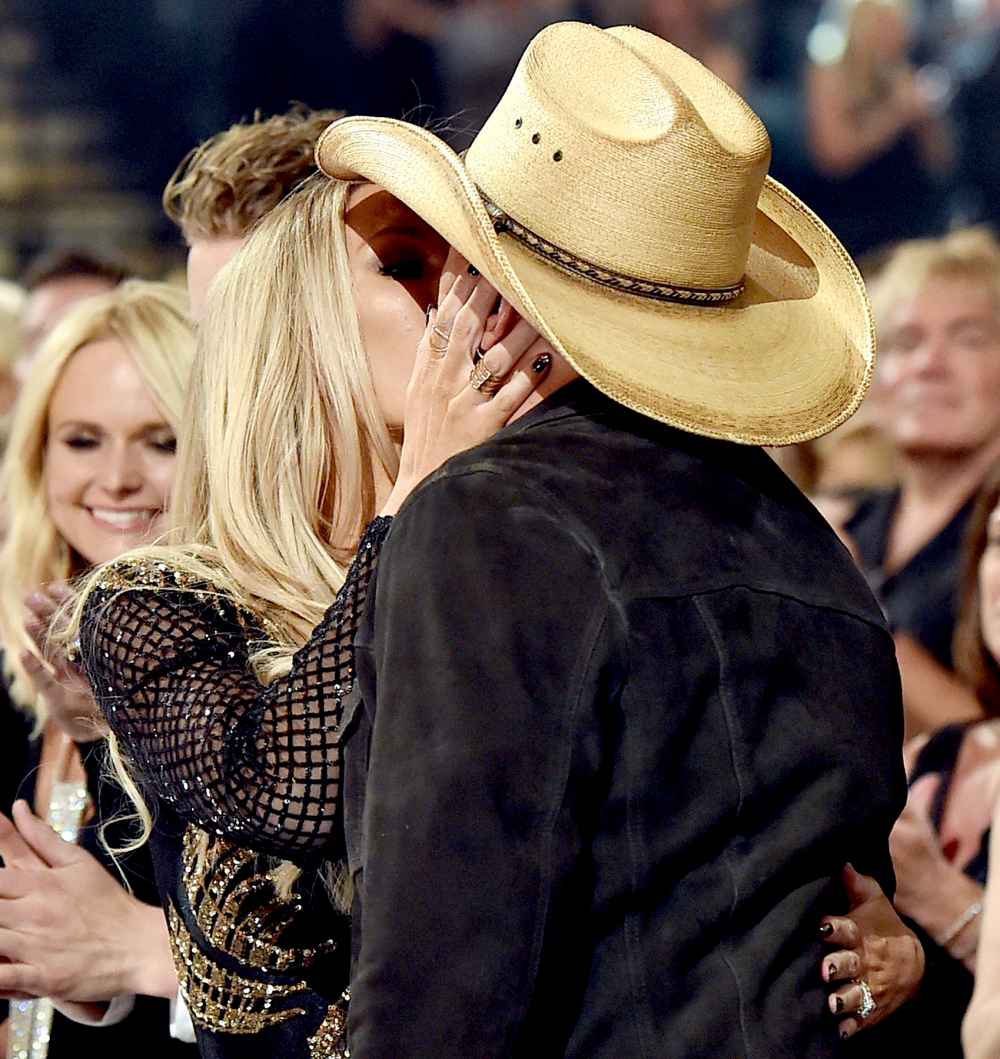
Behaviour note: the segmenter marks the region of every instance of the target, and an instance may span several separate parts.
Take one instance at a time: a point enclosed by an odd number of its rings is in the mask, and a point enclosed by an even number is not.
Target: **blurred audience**
[[[187,277],[192,318],[199,319],[211,281],[242,244],[255,223],[315,171],[314,152],[317,139],[329,124],[343,115],[341,111],[329,110],[313,111],[299,105],[280,115],[237,125],[215,135],[188,153],[178,166],[163,192],[163,209],[180,230],[188,246]]]
[[[881,346],[878,375],[872,399],[875,422],[898,449],[899,487],[868,496],[846,525],[862,565],[896,632],[909,735],[937,728],[948,722],[974,719],[982,711],[973,694],[954,676],[951,647],[956,615],[961,546],[979,488],[1000,454],[1000,245],[987,231],[973,230],[938,239],[906,243],[895,252],[871,288]]]
[[[12,282],[0,280],[0,454],[7,434],[7,419],[14,405],[18,390],[18,382],[15,369],[21,350],[20,322],[25,299],[24,291]]]
[[[807,133],[819,179],[810,202],[855,256],[896,240],[937,233],[944,229],[947,213],[941,182],[953,163],[953,143],[936,80],[913,66],[910,56],[914,41],[913,15],[909,0],[832,0],[809,38],[809,65],[806,79]]]
[[[21,316],[22,372],[28,369],[42,341],[73,305],[82,299],[109,291],[125,279],[128,273],[122,265],[85,250],[65,249],[44,254],[30,264],[21,281],[27,293]]]
[[[935,1027],[941,1040],[926,1042],[928,1056],[960,1055],[959,1038],[961,1021],[972,992],[979,948],[982,904],[988,875],[991,822],[1000,784],[1000,503],[1000,463],[988,478],[972,515],[963,577],[961,615],[955,639],[956,668],[973,692],[987,718],[972,723],[947,725],[912,741],[905,749],[911,785],[908,803],[893,832],[891,846],[897,879],[896,908],[918,925],[928,962],[923,994],[936,1005]]]
[[[738,92],[744,92],[748,71],[746,31],[752,19],[751,5],[734,0],[645,0],[638,21],[643,28],[664,38],[695,57]]]
[[[435,0],[356,0],[351,6],[353,36],[359,47],[370,50],[395,33],[432,44],[444,93],[445,115],[449,128],[448,139],[457,146],[466,146],[500,98],[510,78],[510,74],[530,39],[548,23],[586,15],[577,0],[465,0],[459,4]]]
[[[968,6],[968,14],[959,24],[962,32],[952,53],[943,57],[950,67],[957,86],[954,110],[959,133],[960,159],[957,209],[965,221],[990,223],[995,231],[1000,230],[1000,138],[997,134],[997,124],[1000,113],[1000,0],[977,0]]]

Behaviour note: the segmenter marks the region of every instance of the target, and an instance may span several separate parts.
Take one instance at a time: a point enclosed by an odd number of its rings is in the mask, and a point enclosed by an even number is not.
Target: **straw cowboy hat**
[[[607,30],[568,21],[547,27],[528,46],[508,89],[463,159],[427,130],[391,118],[349,117],[330,125],[317,144],[317,164],[331,178],[370,180],[408,205],[485,274],[585,378],[619,403],[689,432],[751,444],[782,445],[819,436],[843,422],[856,410],[871,380],[875,344],[871,313],[862,280],[849,256],[829,229],[795,196],[766,175],[771,148],[765,127],[741,98],[693,58],[654,35],[627,26]]]

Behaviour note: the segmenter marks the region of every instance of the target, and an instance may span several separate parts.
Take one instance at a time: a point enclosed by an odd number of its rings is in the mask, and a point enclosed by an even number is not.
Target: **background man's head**
[[[39,344],[71,307],[82,299],[111,290],[127,277],[127,270],[120,264],[88,251],[77,249],[65,249],[46,253],[30,264],[22,280],[22,285],[27,293],[21,313],[21,333],[22,369],[26,369],[37,351]]]
[[[897,249],[873,285],[872,294],[880,340],[880,357],[874,404],[883,429],[905,457],[960,457],[978,452],[1000,440],[1000,244],[988,231],[976,229],[937,239],[905,243]]]
[[[166,186],[163,196],[164,211],[180,228],[188,244],[188,288],[194,320],[200,317],[211,281],[242,244],[254,225],[291,191],[316,171],[314,160],[315,142],[327,126],[344,115],[340,111],[328,110],[313,111],[299,105],[285,114],[234,126],[202,143],[185,157]]]

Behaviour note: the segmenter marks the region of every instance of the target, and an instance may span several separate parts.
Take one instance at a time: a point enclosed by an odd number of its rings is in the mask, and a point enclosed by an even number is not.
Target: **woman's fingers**
[[[47,865],[53,867],[64,867],[80,861],[80,847],[61,838],[52,827],[31,811],[27,801],[19,800],[14,803],[13,810],[14,822],[21,837],[34,854]]]
[[[21,835],[13,822],[0,812],[0,855],[6,868],[21,868],[44,867],[45,863],[34,851]]]
[[[41,588],[28,594],[24,600],[25,606],[37,621],[47,623],[58,608],[59,604],[46,592]]]
[[[498,296],[494,288],[483,278],[466,273],[457,278],[450,292],[439,306],[428,331],[427,342],[429,348],[439,361],[447,361],[456,370],[471,368],[472,357],[484,337],[487,321],[493,313]]]
[[[821,936],[826,943],[844,949],[856,949],[861,942],[861,935],[857,925],[851,918],[827,916],[821,922]],[[828,924],[830,928],[829,932],[824,929]]]
[[[864,995],[860,986],[853,982],[838,989],[831,994],[828,1001],[831,1012],[836,1015],[847,1014],[857,1014],[863,1006],[864,1000]]]
[[[857,952],[844,950],[832,953],[825,957],[823,963],[823,975],[824,981],[829,982],[841,981],[854,979],[860,976],[862,968],[861,959]]]
[[[848,1017],[841,1020],[838,1026],[838,1031],[840,1035],[841,1039],[847,1039],[854,1035],[860,1027],[860,1021],[853,1017]]]
[[[505,424],[519,410],[547,376],[552,364],[552,355],[543,341],[539,339],[531,345],[519,362],[507,381],[487,403],[484,408],[496,422],[497,429]]]

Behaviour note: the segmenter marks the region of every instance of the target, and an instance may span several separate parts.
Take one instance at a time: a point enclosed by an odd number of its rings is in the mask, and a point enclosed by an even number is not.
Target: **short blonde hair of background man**
[[[165,211],[188,239],[242,238],[291,191],[316,171],[314,160],[315,142],[330,123],[344,116],[342,110],[314,110],[298,104],[285,113],[264,119],[257,115],[252,122],[237,124],[203,142],[184,157],[166,186],[162,200]]]

